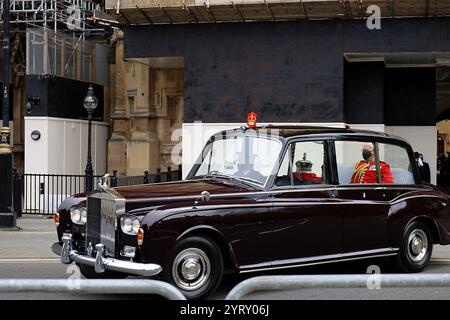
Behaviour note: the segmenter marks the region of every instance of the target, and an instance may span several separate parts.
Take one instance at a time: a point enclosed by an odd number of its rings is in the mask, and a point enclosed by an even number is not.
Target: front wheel
[[[208,237],[193,236],[181,240],[177,243],[172,251],[168,262],[163,271],[163,278],[175,286],[189,299],[196,299],[205,298],[216,290],[222,278],[223,272],[223,260],[221,252],[216,243]]]
[[[407,272],[420,272],[424,270],[431,258],[433,247],[433,238],[430,229],[424,224],[420,222],[412,222],[406,229],[402,241],[399,253],[397,257],[396,263],[400,270]]]

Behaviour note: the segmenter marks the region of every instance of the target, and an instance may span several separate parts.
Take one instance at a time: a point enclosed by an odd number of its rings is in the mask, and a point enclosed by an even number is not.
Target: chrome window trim
[[[293,189],[280,190],[280,189],[265,191],[247,192],[243,192],[220,194],[211,194],[211,199],[231,198],[238,197],[243,197],[263,195],[268,195],[284,193],[312,192],[324,191],[341,190],[367,190],[367,186],[361,186],[349,187],[337,185],[330,185],[327,187],[322,187],[318,188],[307,186],[302,187]],[[189,196],[184,196],[144,198],[127,199],[126,202],[129,203],[152,202],[161,201],[193,200],[197,200],[199,197],[199,195],[193,195]],[[377,190],[385,188],[385,190],[416,191],[423,191],[427,192],[429,190],[422,189],[418,187],[412,187],[412,185],[408,187],[394,187],[380,186],[373,189]]]

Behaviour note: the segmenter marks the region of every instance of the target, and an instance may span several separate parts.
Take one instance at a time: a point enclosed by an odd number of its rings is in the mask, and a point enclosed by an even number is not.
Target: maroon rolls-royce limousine
[[[450,219],[449,196],[433,185],[421,182],[411,146],[402,139],[381,133],[345,128],[260,126],[253,128],[244,127],[215,134],[210,139],[184,181],[111,188],[103,181],[93,193],[71,196],[60,205],[58,235],[63,244],[61,259],[63,263],[76,263],[87,278],[124,277],[128,275],[155,276],[173,284],[189,298],[205,297],[217,288],[224,272],[243,273],[297,267],[306,265],[390,256],[402,272],[421,272],[429,262],[434,244],[450,244]]]

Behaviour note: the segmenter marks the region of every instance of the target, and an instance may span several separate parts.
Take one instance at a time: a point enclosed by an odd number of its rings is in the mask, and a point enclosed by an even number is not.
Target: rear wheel
[[[419,272],[423,271],[429,262],[432,254],[433,246],[433,238],[430,229],[424,224],[420,222],[412,222],[406,229],[402,241],[399,253],[396,260],[396,263],[400,270],[406,272]]]
[[[77,265],[80,269],[81,273],[85,278],[90,279],[122,279],[127,277],[127,274],[118,272],[109,271],[107,270],[102,273],[96,273],[94,267],[93,267],[80,264],[77,263]]]
[[[216,243],[208,237],[193,236],[181,240],[176,245],[172,251],[167,265],[163,269],[163,278],[175,286],[189,299],[196,299],[205,298],[216,290],[222,278],[223,272],[223,260],[221,252]]]

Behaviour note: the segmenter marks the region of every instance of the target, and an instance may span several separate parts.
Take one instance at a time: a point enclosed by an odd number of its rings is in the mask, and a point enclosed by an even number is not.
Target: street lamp
[[[2,75],[3,81],[1,90],[2,112],[0,116],[2,120],[0,127],[0,214],[0,229],[16,229],[16,215],[10,210],[13,206],[12,195],[12,180],[13,158],[11,143],[11,137],[9,123],[10,117],[9,110],[10,94],[9,83],[10,71],[9,67],[10,61],[9,29],[10,17],[9,12],[10,0],[3,0],[3,20],[2,24],[3,36],[2,48],[3,54],[3,58]]]
[[[94,111],[98,105],[98,100],[94,94],[94,90],[92,84],[88,88],[87,94],[83,101],[84,108],[85,108],[88,114],[88,141],[87,162],[85,172],[85,192],[91,192],[93,189],[93,171],[91,153],[91,135],[92,115]]]

